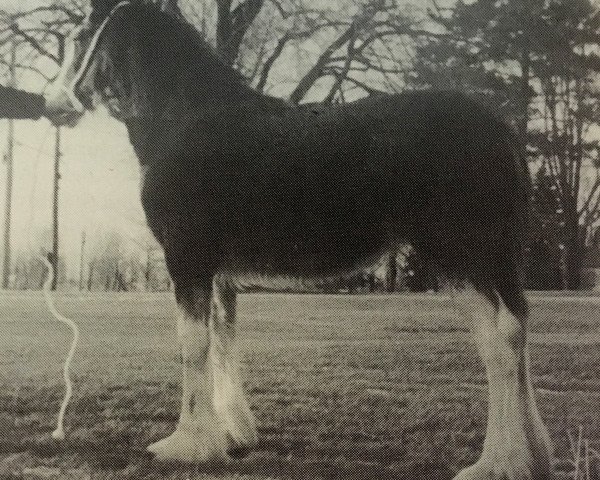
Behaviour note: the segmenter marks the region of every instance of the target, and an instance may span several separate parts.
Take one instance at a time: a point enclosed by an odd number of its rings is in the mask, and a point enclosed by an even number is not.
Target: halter
[[[91,61],[96,52],[97,47],[101,36],[112,17],[122,8],[131,4],[131,0],[123,0],[113,7],[94,34],[91,42],[85,54],[80,66],[69,85],[67,87],[65,79],[69,65],[73,62],[74,51],[71,47],[66,53],[66,57],[58,77],[60,88],[66,95],[76,111],[83,114],[85,107],[76,95],[76,91],[81,80],[88,71]],[[79,31],[77,30],[71,34],[72,38]]]

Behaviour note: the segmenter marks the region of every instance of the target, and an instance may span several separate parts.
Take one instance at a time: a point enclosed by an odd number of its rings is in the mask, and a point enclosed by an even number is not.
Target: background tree
[[[86,3],[82,0],[58,0],[27,9],[12,9],[0,8],[0,65],[4,67],[4,72],[8,73],[10,56],[8,53],[14,40],[18,45],[18,51],[17,71],[34,73],[45,83],[51,79],[61,61],[64,50],[65,39],[75,26],[80,24],[85,16],[85,8]]]
[[[563,257],[565,229],[560,214],[560,203],[552,177],[543,165],[538,171],[533,182],[533,196],[532,200],[533,214],[531,218],[530,235],[526,253],[527,269],[526,283],[528,288],[539,290],[552,290],[565,288],[563,281],[566,277],[561,270],[564,266]]]
[[[436,34],[423,28],[412,8],[395,0],[335,0],[328,2],[309,0],[248,0],[237,2],[229,0],[179,0],[180,9],[215,45],[217,51],[227,63],[234,66],[260,91],[277,90],[276,95],[285,96],[293,103],[307,101],[344,101],[348,93],[353,98],[387,90],[397,90],[402,85],[408,59],[406,45],[410,38]],[[212,20],[215,24],[214,32],[208,25]]]
[[[599,174],[597,129],[600,121],[600,92],[596,80],[600,67],[600,59],[596,53],[600,38],[600,18],[595,7],[588,0],[552,1],[546,12],[546,22],[548,29],[544,38],[546,50],[533,64],[532,69],[539,86],[538,92],[540,124],[530,137],[530,142],[539,163],[543,165],[551,180],[559,202],[558,212],[564,227],[565,286],[577,289],[586,244],[589,240],[598,216],[600,179]]]
[[[52,233],[50,229],[46,229],[36,232],[32,235],[34,239],[31,243],[39,246],[39,250],[27,249],[17,250],[12,271],[13,271],[10,288],[24,290],[33,290],[40,289],[43,285],[47,277],[47,270],[40,258],[40,254],[46,256],[52,249]],[[67,265],[63,258],[57,262],[56,277],[57,283],[63,285],[68,285],[71,281],[67,274]]]
[[[511,118],[520,135],[522,152],[529,160],[534,171],[544,166],[544,174],[554,185],[559,206],[556,211],[565,229],[560,241],[564,251],[561,257],[565,264],[563,286],[577,289],[585,245],[598,220],[599,190],[597,129],[599,125],[599,91],[595,79],[600,68],[600,59],[597,54],[600,41],[600,18],[597,8],[588,0],[507,0],[502,2],[479,0],[471,3],[457,2],[453,9],[432,9],[431,18],[446,36],[443,40],[430,37],[420,39],[416,47],[417,57],[411,83],[418,87],[432,86],[458,89],[476,96],[502,114]]]

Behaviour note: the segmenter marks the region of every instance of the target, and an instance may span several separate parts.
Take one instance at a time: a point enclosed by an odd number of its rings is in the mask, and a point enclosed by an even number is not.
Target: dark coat
[[[496,303],[498,293],[510,311],[519,318],[526,318],[527,306],[521,287],[523,242],[526,232],[530,186],[528,169],[511,128],[471,100],[455,92],[419,91],[377,96],[341,105],[317,108],[292,106],[252,90],[230,67],[224,65],[193,28],[153,7],[136,5],[107,27],[104,44],[112,67],[95,74],[96,86],[107,85],[115,92],[130,92],[121,102],[126,107],[136,100],[136,114],[125,118],[131,141],[144,170],[142,202],[150,228],[164,249],[167,266],[179,299],[192,287],[209,288],[216,275],[240,289],[258,285],[262,278],[314,279],[338,275],[360,268],[401,243],[410,243],[435,273],[450,279],[467,280]],[[138,50],[135,55],[122,55],[133,48]]]
[[[13,88],[0,86],[0,118],[19,119],[38,119],[43,115],[45,105],[44,98],[40,95],[35,94],[19,90]]]

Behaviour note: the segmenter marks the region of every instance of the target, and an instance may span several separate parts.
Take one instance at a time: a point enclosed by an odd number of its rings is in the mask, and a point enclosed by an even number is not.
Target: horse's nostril
[[[144,450],[141,455],[142,459],[143,460],[147,462],[151,462],[155,459],[156,455],[154,453],[147,450]]]

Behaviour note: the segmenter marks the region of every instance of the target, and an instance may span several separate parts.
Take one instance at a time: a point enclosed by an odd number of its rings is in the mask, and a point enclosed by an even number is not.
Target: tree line
[[[143,291],[149,292],[170,290],[172,285],[167,272],[163,254],[157,243],[148,237],[134,242],[115,231],[97,235],[90,241],[82,242],[79,262],[68,265],[64,258],[59,259],[56,278],[58,287],[62,290],[97,291],[113,291],[120,292]],[[40,259],[40,255],[48,249],[41,249],[40,252],[22,251],[17,254],[10,279],[10,288],[20,290],[34,290],[41,289],[48,274],[47,269]],[[46,231],[43,235],[38,235],[40,245],[45,246],[49,245],[50,232]]]

